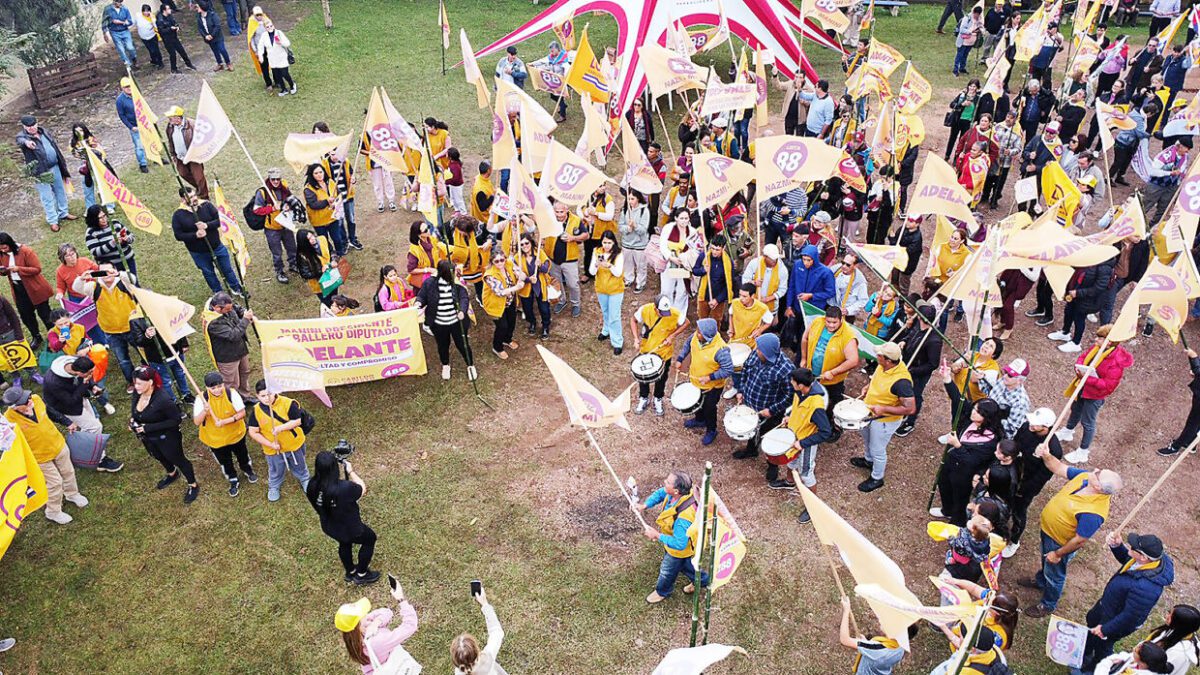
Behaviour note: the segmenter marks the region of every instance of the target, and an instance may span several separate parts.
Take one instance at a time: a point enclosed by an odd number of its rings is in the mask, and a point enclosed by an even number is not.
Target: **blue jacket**
[[[128,129],[132,130],[136,128],[136,116],[132,96],[123,92],[116,98],[116,107],[119,119]]]
[[[1088,613],[1086,619],[1088,626],[1100,626],[1105,637],[1113,641],[1132,634],[1143,624],[1158,601],[1164,589],[1174,581],[1174,571],[1172,559],[1164,553],[1160,565],[1151,569],[1125,570],[1125,565],[1131,558],[1124,544],[1110,549],[1115,559],[1122,565],[1122,569],[1111,577],[1100,598]]]
[[[693,522],[683,517],[677,517],[673,525],[672,535],[659,534],[659,541],[666,547],[673,550],[682,551],[686,549],[689,543],[688,531]],[[659,488],[646,499],[645,506],[651,508],[662,503],[665,510],[675,504],[676,500],[668,496],[664,488]]]
[[[1186,74],[1191,65],[1190,61],[1185,54],[1176,55],[1172,54],[1164,59],[1161,72],[1164,80],[1164,84],[1173,91],[1177,91],[1183,87]]]
[[[797,313],[801,311],[799,294],[812,293],[810,304],[823,311],[836,294],[835,280],[832,271],[820,262],[817,247],[810,244],[801,248],[801,255],[810,257],[813,261],[812,268],[805,268],[802,258],[795,262],[790,276],[787,297],[787,306]]]
[[[1135,108],[1129,112],[1129,119],[1134,122],[1136,128],[1129,130],[1123,130],[1118,133],[1115,138],[1115,144],[1127,147],[1136,145],[1141,140],[1150,136],[1146,129],[1147,125],[1147,121],[1145,115],[1141,109]]]

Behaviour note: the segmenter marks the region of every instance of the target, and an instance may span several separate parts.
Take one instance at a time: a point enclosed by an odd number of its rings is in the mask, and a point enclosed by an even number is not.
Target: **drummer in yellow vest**
[[[674,342],[686,329],[689,323],[686,317],[672,306],[670,298],[661,295],[655,303],[646,303],[639,308],[630,319],[630,327],[635,349],[641,354],[655,353],[664,360],[664,367],[660,376],[653,384],[653,405],[656,416],[663,416],[664,412],[662,400],[665,392],[665,387],[670,371],[669,365],[674,355]],[[643,414],[649,403],[650,383],[638,382],[639,398],[634,413]]]
[[[702,391],[701,407],[695,416],[684,423],[685,428],[705,427],[706,431],[701,443],[707,446],[715,440],[717,433],[717,409],[724,386],[734,371],[728,347],[719,334],[717,322],[711,318],[698,319],[696,332],[676,357],[679,371],[688,373],[691,383]],[[690,358],[690,363],[685,365]]]
[[[74,519],[62,510],[63,498],[81,508],[88,505],[88,500],[79,492],[69,450],[63,435],[55,426],[55,422],[65,426],[68,431],[77,431],[78,427],[59,412],[47,408],[41,397],[19,387],[15,386],[4,392],[2,401],[8,409],[3,413],[6,420],[21,431],[44,476],[47,498],[45,515],[51,521],[61,525],[69,523]]]
[[[257,403],[250,408],[246,421],[249,436],[261,445],[268,465],[268,501],[274,502],[280,500],[280,490],[286,474],[290,471],[300,484],[302,493],[306,489],[310,476],[306,463],[305,452],[306,435],[301,427],[304,413],[297,402],[287,397],[270,392],[265,381],[260,379],[255,384]]]
[[[645,600],[652,605],[661,602],[672,594],[680,572],[691,581],[683,590],[688,594],[695,592],[696,571],[691,560],[695,550],[695,531],[692,527],[697,517],[697,501],[694,497],[692,479],[683,471],[673,471],[663,482],[663,486],[648,496],[645,502],[632,505],[634,511],[640,513],[661,503],[664,508],[656,519],[656,526],[645,525],[643,533],[649,540],[662,542],[664,553],[655,590]],[[701,572],[701,586],[708,586],[707,573]]]
[[[828,305],[825,316],[812,319],[803,335],[799,352],[799,364],[813,372],[828,393],[828,408],[831,413],[834,407],[845,398],[845,379],[860,363],[856,334],[843,317],[842,310],[835,305]],[[841,437],[842,429],[835,423],[831,442],[835,442]]]
[[[774,314],[778,314],[779,302],[787,293],[789,276],[787,266],[779,264],[782,257],[780,250],[775,244],[768,244],[762,247],[762,255],[750,261],[747,265],[742,275],[741,282],[755,285],[755,296],[764,303]]]
[[[756,339],[770,327],[775,317],[767,306],[755,297],[755,286],[747,283],[741,286],[736,300],[730,304],[730,343],[739,343],[749,345],[753,351]],[[738,393],[740,373],[735,371],[732,384],[723,394],[723,398],[730,399]]]
[[[807,368],[797,367],[790,372],[790,384],[793,394],[787,416],[782,419],[781,424],[792,431],[796,439],[792,448],[787,454],[789,471],[798,472],[801,482],[810,489],[816,485],[815,466],[818,445],[832,438],[833,427],[828,410],[828,398],[826,389],[822,386],[813,372]],[[789,474],[778,480],[776,464],[769,464],[767,475],[770,488],[792,490],[796,487]],[[803,524],[811,521],[807,510],[802,510],[798,521]]]
[[[226,388],[220,372],[208,372],[204,378],[205,392],[196,398],[193,407],[193,420],[199,429],[199,437],[202,443],[209,448],[230,484],[229,493],[232,498],[239,494],[239,480],[234,457],[249,483],[256,483],[258,478],[253,469],[246,447],[246,409],[241,397],[237,392]]]
[[[889,341],[876,348],[878,365],[868,385],[861,393],[872,417],[860,431],[864,441],[865,457],[855,457],[850,460],[852,466],[869,469],[871,473],[869,478],[858,485],[859,491],[868,493],[883,487],[887,460],[887,446],[906,415],[914,414],[916,407],[912,378],[903,362],[900,347]]]
[[[1034,607],[1023,611],[1028,616],[1039,618],[1050,615],[1056,608],[1065,585],[1068,564],[1075,555],[1100,529],[1109,514],[1111,499],[1123,486],[1121,476],[1114,471],[1105,469],[1089,471],[1073,467],[1049,452],[1045,443],[1037,447],[1034,453],[1051,473],[1068,481],[1045,505],[1040,515],[1042,566],[1034,578],[1022,580],[1019,585],[1041,589],[1042,600]]]
[[[492,182],[492,168],[490,162],[484,161],[479,164],[479,172],[474,181],[468,206],[471,215],[477,220],[486,225],[490,222],[491,212],[495,197],[495,188]]]

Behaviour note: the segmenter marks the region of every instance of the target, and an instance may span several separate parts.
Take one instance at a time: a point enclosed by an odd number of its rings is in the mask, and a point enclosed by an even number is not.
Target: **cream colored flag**
[[[422,150],[424,146],[421,138],[414,129],[397,110],[392,103],[384,87],[380,86],[379,92],[383,108],[384,116],[390,126],[392,134],[402,144],[414,149]],[[398,172],[404,172],[402,167]]]
[[[563,360],[541,345],[537,345],[537,349],[551,373],[566,404],[571,423],[587,428],[597,428],[606,427],[614,424],[626,430],[631,430],[625,416],[630,407],[630,386],[615,399],[611,401],[595,387],[575,371]]]
[[[515,140],[509,118],[509,110],[506,97],[502,94],[498,94],[494,103],[492,114],[492,167],[506,167],[517,156]],[[521,105],[517,101],[511,112],[519,114]],[[501,81],[497,79],[497,84]]]
[[[173,296],[163,295],[129,283],[128,288],[132,292],[146,317],[153,325],[164,341],[168,344],[173,344],[196,331],[189,323],[195,312],[195,307]]]
[[[1028,62],[1039,50],[1045,37],[1047,24],[1046,5],[1044,1],[1025,21],[1018,30],[1015,37],[1016,51],[1014,60]]]
[[[163,141],[155,125],[159,119],[141,93],[135,81],[131,77],[131,96],[133,104],[137,130],[148,160],[160,166],[164,166],[164,159],[167,155]]]
[[[1186,319],[1188,310],[1188,295],[1184,282],[1180,279],[1177,270],[1164,264],[1159,259],[1152,259],[1142,279],[1137,285],[1134,292],[1138,297],[1139,304],[1150,304],[1148,316],[1163,327],[1175,343],[1179,342],[1179,333]]]
[[[849,20],[846,16],[838,7],[838,3],[833,0],[801,0],[801,16],[814,18],[821,23],[823,27],[836,33],[843,33],[849,26]]]
[[[581,95],[581,107],[585,120],[584,129],[575,147],[575,153],[583,157],[589,157],[590,153],[595,152],[596,161],[601,164],[604,160],[602,151],[608,146],[609,140],[608,131],[611,127],[607,119],[607,106],[599,105],[593,103],[589,94],[585,91]]]
[[[901,246],[896,246],[865,244],[857,244],[847,241],[852,250],[875,271],[885,276],[889,274],[892,269],[901,270],[907,267],[909,261],[906,249]]]
[[[685,58],[689,58],[696,53],[695,45],[689,34],[679,21],[675,21],[668,24],[666,36],[666,47]]]
[[[509,191],[511,211],[515,214],[531,215],[538,229],[540,238],[561,236],[563,229],[562,224],[555,218],[552,207],[545,195],[541,193],[523,165],[514,158],[510,166]]]
[[[570,206],[579,206],[585,204],[590,196],[602,185],[610,179],[584,159],[555,140],[551,139],[539,185],[545,194]]]
[[[202,84],[194,125],[193,138],[182,160],[187,163],[204,163],[212,159],[221,150],[232,134],[233,126],[205,79]]]
[[[701,114],[705,117],[719,113],[755,107],[757,103],[757,88],[753,83],[733,84],[724,84],[716,74],[714,69],[710,67]]]
[[[387,116],[378,87],[373,89],[364,124],[363,132],[369,139],[371,160],[378,164],[386,170],[393,173],[403,173],[407,166],[401,141],[397,137]]]
[[[622,151],[626,164],[626,170],[622,180],[622,185],[633,189],[644,195],[652,195],[662,193],[663,185],[656,172],[643,151],[626,118],[622,116],[620,120],[622,143]]]
[[[953,168],[936,153],[929,153],[926,158],[921,175],[914,190],[908,209],[908,215],[939,214],[977,226],[977,221],[969,205],[972,199],[964,187],[958,183],[957,176]]]
[[[1192,299],[1200,297],[1200,273],[1194,259],[1191,255],[1179,255],[1171,265],[1172,269],[1174,269],[1178,278],[1183,286],[1188,299]]]
[[[698,153],[693,158],[693,179],[695,183],[699,207],[703,209],[715,205],[724,205],[738,191],[755,178],[755,167],[748,163],[729,158],[717,153]]]
[[[545,163],[550,150],[550,143],[553,139],[554,127],[544,126],[544,119],[526,103],[522,103],[520,115],[520,126],[522,138],[521,149],[521,158],[527,169],[533,175],[539,174]]]
[[[926,620],[938,625],[948,624],[969,619],[975,614],[977,608],[974,603],[961,605],[931,606],[926,606],[919,604],[911,604],[892,594],[877,584],[871,583],[855,585],[855,594],[867,601],[873,606],[880,605],[885,606],[907,615],[915,621]]]
[[[284,153],[285,159],[297,174],[304,174],[308,166],[322,160],[325,155],[349,144],[353,134],[338,135],[322,133],[312,134],[291,133],[285,138]]]
[[[1089,241],[1099,244],[1110,244],[1114,245],[1131,236],[1136,236],[1140,239],[1146,239],[1147,231],[1144,213],[1138,195],[1131,195],[1115,212],[1107,228],[1087,237]]]
[[[989,69],[986,82],[981,93],[983,95],[991,95],[994,100],[998,100],[1003,93],[1004,84],[1008,76],[1011,65],[1005,58],[999,58]]]
[[[551,132],[558,127],[554,118],[538,101],[521,89],[512,84],[500,79],[496,79],[497,95],[506,99],[505,110],[510,112],[525,107],[525,113],[533,119],[542,127],[547,129]]]
[[[914,65],[909,61],[899,92],[894,100],[895,107],[901,112],[911,114],[916,112],[932,98],[932,87],[928,80],[922,76]]]
[[[755,112],[757,127],[760,131],[768,125],[769,119],[768,94],[768,81],[766,73],[765,63],[766,53],[760,46],[755,52],[755,83],[757,94],[757,100]]]
[[[1072,234],[1057,222],[1056,204],[1049,208],[1027,228],[1009,233],[1003,247],[1005,255],[1020,257],[1031,264],[1021,266],[1053,265],[1080,268],[1098,264],[1117,255],[1118,251],[1114,246],[1095,243],[1088,238]]]
[[[688,58],[658,44],[647,44],[638,48],[641,64],[645,71],[649,88],[654,96],[662,96],[678,90],[701,89],[705,87],[703,71]]]
[[[1135,287],[1135,292],[1130,293],[1113,323],[1108,335],[1108,339],[1113,342],[1124,342],[1136,338],[1140,311],[1140,305]],[[1073,390],[1068,388],[1068,392]]]
[[[462,54],[464,74],[468,83],[473,84],[476,88],[478,107],[481,109],[489,107],[490,102],[487,84],[477,63],[465,29],[460,29],[460,42]]]
[[[842,157],[842,151],[817,139],[781,135],[760,137],[755,142],[756,182],[758,194],[763,199],[803,186],[809,182],[826,180],[836,174]]]
[[[715,664],[724,660],[734,652],[747,655],[746,651],[740,647],[713,643],[692,647],[671,649],[650,675],[701,675]]]
[[[700,51],[705,52],[711,50],[730,39],[731,35],[727,17],[724,11],[721,0],[716,0],[716,4],[718,15],[718,22],[716,28],[702,47]]]
[[[941,246],[948,242],[951,234],[956,228],[945,216],[937,215],[935,218],[935,229],[934,236],[928,248],[929,253],[927,261],[926,276],[937,276],[941,274],[940,269],[937,263],[937,251],[939,251]]]
[[[906,59],[898,50],[872,37],[870,41],[867,64],[886,77],[890,77],[894,72]]]

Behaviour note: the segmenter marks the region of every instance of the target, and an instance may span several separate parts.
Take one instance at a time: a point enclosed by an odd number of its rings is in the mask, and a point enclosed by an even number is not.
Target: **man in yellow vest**
[[[827,392],[810,369],[798,367],[790,372],[790,384],[793,394],[789,412],[781,423],[793,432],[796,438],[792,449],[788,451],[788,469],[798,472],[801,482],[810,489],[816,485],[815,470],[815,460],[819,444],[831,439],[833,426],[827,408],[828,399]],[[769,487],[776,489],[795,489],[795,484],[787,475],[776,481],[777,466],[771,463],[768,468]],[[800,513],[799,523],[806,524],[812,520],[806,509]]]
[[[868,493],[883,487],[887,460],[887,449],[892,437],[906,415],[914,414],[916,406],[912,380],[902,360],[900,347],[896,343],[887,342],[875,349],[878,365],[868,385],[861,393],[872,417],[865,427],[860,430],[865,448],[864,457],[855,457],[850,460],[850,465],[871,470],[869,478],[858,485],[858,491]]]
[[[255,384],[257,404],[252,406],[246,418],[249,435],[262,446],[268,467],[268,500],[273,502],[280,500],[280,490],[288,470],[300,482],[302,491],[306,490],[310,475],[306,464],[305,451],[306,436],[302,426],[305,414],[296,401],[269,391],[265,380],[260,379]]]
[[[1123,480],[1115,471],[1105,469],[1089,471],[1073,467],[1049,452],[1045,442],[1034,451],[1035,457],[1040,457],[1047,469],[1068,482],[1046,504],[1040,515],[1042,566],[1036,576],[1019,581],[1021,585],[1043,591],[1042,599],[1037,605],[1024,611],[1027,616],[1038,618],[1046,616],[1055,611],[1065,585],[1068,564],[1075,555],[1100,529],[1108,515],[1112,496],[1123,487]]]
[[[63,498],[81,508],[90,502],[79,492],[66,440],[53,423],[65,425],[69,432],[78,430],[77,426],[60,413],[48,408],[39,396],[18,387],[13,387],[4,392],[2,400],[7,409],[4,414],[5,419],[22,432],[44,475],[47,492],[46,518],[63,526],[74,519],[62,510]]]
[[[766,304],[773,313],[778,314],[779,306],[779,300],[786,295],[788,287],[788,270],[786,265],[781,265],[782,254],[776,244],[768,244],[762,247],[762,255],[750,261],[743,273],[741,281],[755,285],[755,293],[757,298]]]
[[[810,322],[801,339],[801,346],[798,354],[800,366],[808,368],[816,375],[828,394],[828,408],[831,413],[834,407],[845,398],[845,379],[860,363],[856,334],[843,317],[842,309],[831,304],[823,317],[816,317]],[[831,441],[835,442],[841,437],[842,429],[835,423]]]
[[[670,298],[664,295],[659,297],[656,303],[647,303],[641,306],[630,320],[630,326],[635,348],[639,354],[655,353],[665,361],[660,377],[653,384],[653,405],[656,416],[663,416],[664,412],[662,401],[665,391],[665,385],[670,373],[669,365],[675,353],[674,343],[678,336],[682,334],[688,324],[686,317],[672,306]],[[638,382],[639,398],[634,414],[642,414],[648,406],[651,391],[649,382]]]
[[[484,161],[479,164],[479,171],[474,181],[471,193],[471,198],[468,208],[472,216],[477,220],[485,224],[489,223],[491,215],[491,209],[494,203],[495,189],[491,179],[492,169],[490,162]]]
[[[657,528],[646,524],[643,533],[649,540],[662,542],[664,553],[655,590],[645,600],[651,604],[659,603],[669,597],[673,591],[678,575],[682,572],[691,582],[684,589],[685,594],[695,591],[696,571],[691,561],[695,551],[693,535],[689,531],[697,516],[697,501],[694,497],[692,479],[683,471],[674,471],[667,476],[662,487],[653,492],[644,503],[632,505],[635,512],[642,512],[661,503],[664,507],[656,520]],[[701,571],[701,585],[706,586],[708,581],[707,575]]]
[[[210,450],[230,484],[229,495],[235,498],[239,493],[239,479],[234,457],[249,483],[257,483],[258,477],[253,470],[246,446],[246,410],[241,395],[226,387],[220,372],[208,372],[204,378],[205,392],[196,398],[193,407],[193,420],[199,429],[199,438]]]
[[[128,287],[133,284],[125,272],[118,273],[111,263],[99,264],[97,272],[106,273],[96,279],[82,274],[73,281],[72,288],[76,294],[91,297],[96,307],[97,325],[107,335],[108,345],[116,356],[121,371],[127,384],[127,393],[132,393],[133,365],[129,354],[133,343],[130,331],[130,316],[137,305]]]
[[[740,392],[742,378],[746,377],[746,373],[755,359],[753,353],[757,340],[772,324],[774,316],[765,303],[755,298],[755,287],[751,284],[746,283],[741,285],[737,299],[730,304],[730,343],[741,343],[751,346],[751,355],[743,365],[742,371],[734,373],[732,384],[723,394],[723,399],[731,399]]]
[[[705,427],[706,431],[701,443],[707,446],[715,440],[717,433],[717,409],[724,386],[734,371],[728,347],[719,334],[716,321],[711,318],[698,319],[696,332],[676,357],[679,371],[688,373],[691,383],[699,388],[702,393],[700,410],[695,416],[684,423],[685,428]],[[690,356],[690,365],[684,365]]]
[[[563,203],[551,200],[556,220],[563,225],[563,233],[557,237],[545,237],[543,240],[547,255],[551,261],[551,275],[559,281],[564,292],[561,301],[553,307],[554,314],[560,313],[570,303],[572,316],[577,317],[581,315],[580,296],[580,275],[581,243],[590,239],[590,232],[586,224]]]

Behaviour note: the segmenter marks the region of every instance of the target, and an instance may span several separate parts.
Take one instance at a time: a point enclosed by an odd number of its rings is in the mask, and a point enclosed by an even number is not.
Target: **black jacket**
[[[1112,287],[1114,271],[1114,261],[1110,260],[1079,270],[1068,285],[1068,292],[1074,293],[1077,308],[1092,314],[1099,309],[1105,293]]]
[[[26,132],[23,128],[16,136],[16,144],[22,151],[24,163],[30,175],[37,176],[48,172],[57,167],[64,181],[70,179],[70,171],[66,162],[66,156],[53,138],[43,127],[37,126],[40,136],[46,138],[57,154],[57,163],[49,163],[40,138],[36,138]],[[35,146],[32,150],[26,146],[26,142],[32,140]]]
[[[416,299],[417,304],[424,308],[424,321],[426,325],[432,328],[435,324],[440,288],[437,277],[432,277],[422,285],[417,294]],[[470,314],[470,302],[466,287],[456,282],[454,290],[456,294],[459,308],[465,317],[464,321],[468,329],[471,323]]]
[[[929,376],[940,366],[943,347],[943,341],[940,335],[931,328],[927,329],[929,335],[924,340],[919,352],[915,351],[922,341],[925,331],[920,328],[919,319],[914,319],[914,323],[897,340],[904,343],[902,350],[903,358],[908,364],[909,373],[914,376]]]
[[[151,327],[149,323],[144,317],[130,320],[130,339],[136,347],[140,348],[145,359],[151,363],[162,364],[166,362],[170,355],[170,351],[158,332],[151,338],[146,335],[147,329]],[[188,347],[187,337],[181,339],[173,346],[176,353],[180,353]]]
[[[245,310],[235,304],[231,311],[211,321],[207,326],[207,332],[209,337],[214,359],[218,364],[236,362],[249,354],[247,331],[252,322],[244,317]]]
[[[81,378],[68,375],[59,375],[52,367],[44,374],[43,395],[47,407],[65,415],[81,415],[84,402],[90,394],[92,385]]]
[[[175,211],[172,217],[172,227],[175,239],[182,242],[189,252],[200,253],[209,253],[220,248],[221,244],[219,234],[219,214],[216,208],[211,202],[201,201],[194,211],[185,207],[181,207]],[[198,237],[197,221],[201,221],[206,225],[205,237]]]
[[[915,272],[923,251],[923,236],[920,229],[911,230],[902,226],[897,234],[888,235],[888,244],[894,246],[900,246],[905,249],[908,257],[908,262],[902,273],[911,275]]]
[[[24,340],[24,335],[22,325],[12,304],[6,297],[0,296],[0,336],[5,336],[11,333],[14,335],[16,340]]]
[[[1035,456],[1034,452],[1040,444],[1047,441],[1050,454],[1062,460],[1063,452],[1059,439],[1053,435],[1048,438],[1038,435],[1031,431],[1029,423],[1025,421],[1012,438],[1018,452],[1014,463],[1018,468],[1018,480],[1017,494],[1024,499],[1032,500],[1053,476],[1052,472],[1046,467],[1042,459]]]

